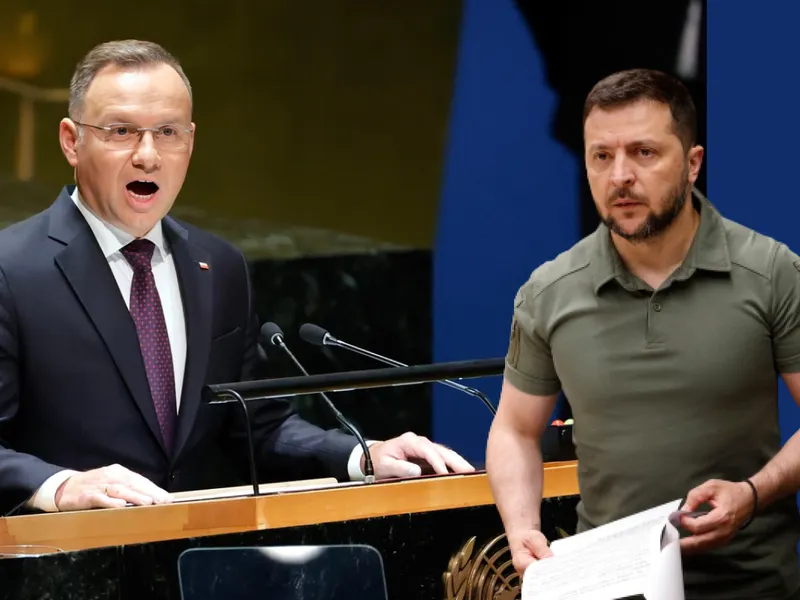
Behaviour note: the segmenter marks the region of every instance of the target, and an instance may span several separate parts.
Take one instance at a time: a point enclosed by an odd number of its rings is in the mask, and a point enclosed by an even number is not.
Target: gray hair
[[[186,86],[191,100],[192,96],[191,85],[178,60],[163,47],[153,42],[129,39],[105,42],[93,48],[78,64],[71,80],[70,87],[69,114],[72,119],[79,119],[83,112],[86,92],[96,75],[107,66],[135,69],[162,64],[166,64],[172,67],[179,74]]]

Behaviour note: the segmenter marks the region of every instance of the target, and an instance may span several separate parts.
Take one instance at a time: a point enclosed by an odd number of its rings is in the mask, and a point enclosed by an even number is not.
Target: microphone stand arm
[[[409,365],[353,345],[338,339],[326,333],[322,343],[325,345],[334,345],[391,366],[398,367],[408,367]],[[451,380],[442,380],[439,382],[452,388],[473,396],[479,398],[494,416],[496,413],[496,408],[484,393],[479,390],[459,384]]]
[[[238,402],[243,412],[245,421],[246,432],[248,447],[250,475],[253,488],[254,497],[259,495],[259,485],[256,467],[255,455],[250,420],[249,412],[247,407],[247,403],[239,393],[231,389],[224,389],[219,392],[220,395],[232,398]]]

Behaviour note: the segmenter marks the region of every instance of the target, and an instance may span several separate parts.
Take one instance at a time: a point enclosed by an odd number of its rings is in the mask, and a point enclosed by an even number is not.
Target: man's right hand
[[[127,503],[138,505],[162,504],[172,502],[171,496],[146,478],[119,465],[113,465],[89,471],[76,473],[60,485],[55,497],[55,504],[59,511],[70,511],[94,508],[108,508],[125,507]]]
[[[513,564],[521,579],[527,567],[534,562],[552,556],[553,554],[549,547],[547,539],[541,531],[534,529],[529,529],[508,533],[507,538],[512,556]]]

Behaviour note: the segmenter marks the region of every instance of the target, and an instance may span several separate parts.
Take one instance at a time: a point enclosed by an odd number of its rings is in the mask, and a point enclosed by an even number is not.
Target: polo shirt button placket
[[[649,307],[647,323],[647,343],[648,347],[657,346],[665,343],[661,333],[662,328],[659,322],[659,316],[663,309],[663,303],[654,295],[648,301]]]

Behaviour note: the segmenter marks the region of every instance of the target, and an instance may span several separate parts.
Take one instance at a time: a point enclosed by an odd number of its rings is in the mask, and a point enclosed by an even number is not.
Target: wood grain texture
[[[475,474],[420,477],[403,480],[391,480],[370,485],[349,485],[288,492],[273,492],[268,495],[181,502],[167,505],[18,516],[0,519],[0,545],[23,545],[32,544],[56,547],[66,551],[195,537],[359,519],[391,515],[424,512],[494,504],[486,473]],[[578,495],[577,461],[545,464],[543,497],[547,498]],[[325,485],[316,481],[315,486]]]

